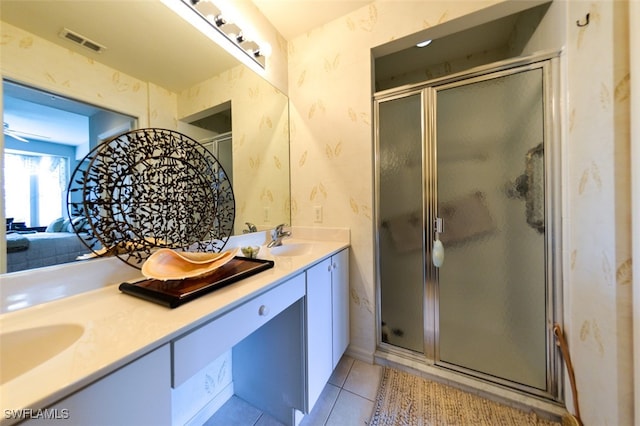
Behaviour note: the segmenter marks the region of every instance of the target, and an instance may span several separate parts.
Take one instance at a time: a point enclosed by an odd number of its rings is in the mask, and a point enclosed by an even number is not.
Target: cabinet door
[[[33,419],[23,423],[30,426],[44,424],[108,426],[119,425],[159,426],[171,424],[170,350],[168,345],[165,345],[114,372],[50,407],[49,412],[60,416],[55,420],[51,419],[43,423],[41,419]]]
[[[332,264],[331,259],[327,259],[306,270],[307,286],[306,302],[307,350],[307,394],[308,412],[313,407],[333,371],[332,346],[332,297],[331,274]]]
[[[349,343],[350,334],[349,333],[349,300],[350,296],[349,281],[349,250],[345,249],[335,255],[331,259],[332,283],[332,310],[333,328],[332,332],[333,336],[333,353],[332,355],[333,367],[334,369],[344,353]]]

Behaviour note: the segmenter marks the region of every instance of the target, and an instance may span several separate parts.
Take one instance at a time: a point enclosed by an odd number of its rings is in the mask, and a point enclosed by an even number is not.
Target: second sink
[[[74,324],[61,324],[33,328],[0,334],[0,377],[0,384],[3,384],[19,376],[45,362],[70,346],[82,336],[84,330],[82,326]]]
[[[310,254],[312,250],[312,245],[307,243],[285,243],[280,246],[273,247],[269,249],[272,255],[277,256],[297,256]]]

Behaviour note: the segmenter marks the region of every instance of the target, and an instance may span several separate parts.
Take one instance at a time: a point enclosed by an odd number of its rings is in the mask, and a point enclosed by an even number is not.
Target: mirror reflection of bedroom
[[[67,211],[67,188],[69,178],[79,161],[100,142],[117,134],[135,128],[135,118],[4,80],[3,85],[4,176],[7,259],[6,273],[70,262],[91,251],[76,234],[75,230],[82,232],[83,223],[80,218],[69,217]]]

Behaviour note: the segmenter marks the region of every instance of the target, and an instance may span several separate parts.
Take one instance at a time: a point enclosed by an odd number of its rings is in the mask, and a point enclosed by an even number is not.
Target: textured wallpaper
[[[567,108],[565,120],[567,136],[568,173],[565,194],[569,212],[567,221],[568,243],[565,248],[568,266],[565,282],[566,306],[570,327],[568,332],[576,371],[581,410],[585,424],[632,424],[631,336],[631,251],[629,116],[630,78],[628,56],[628,23],[626,2],[569,2],[568,18],[567,63]],[[579,27],[576,22],[585,23],[587,12],[590,16],[589,25]]]

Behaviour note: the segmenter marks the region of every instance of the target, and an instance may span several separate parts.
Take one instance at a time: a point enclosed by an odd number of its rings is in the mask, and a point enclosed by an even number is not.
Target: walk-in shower
[[[552,330],[557,304],[559,240],[559,151],[553,117],[556,56],[537,56],[497,63],[424,83],[377,93],[374,100],[376,127],[376,176],[377,270],[379,305],[379,350],[422,362],[549,399],[558,399],[558,360]],[[444,248],[444,260],[439,268],[433,258],[435,244]]]

